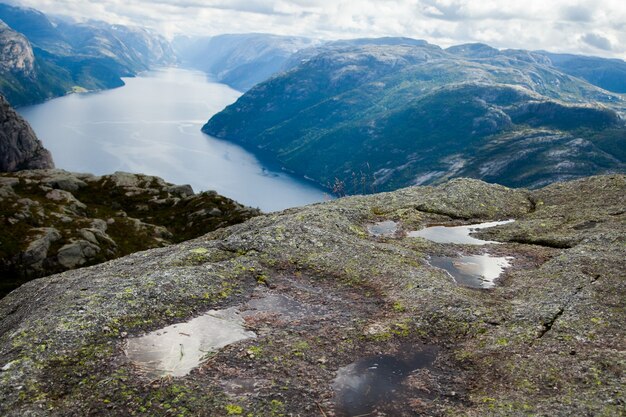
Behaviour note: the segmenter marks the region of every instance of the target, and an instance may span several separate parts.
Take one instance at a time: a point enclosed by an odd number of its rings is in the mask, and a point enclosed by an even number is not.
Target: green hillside
[[[476,52],[445,51],[435,45],[402,43],[397,41],[367,43],[361,40],[356,44],[343,43],[314,50],[293,69],[256,86],[235,103],[213,117],[203,128],[205,133],[258,149],[287,168],[330,187],[339,186],[341,192],[356,193],[395,189],[406,185],[436,183],[455,176],[468,175],[506,185],[535,187],[563,179],[626,170],[622,148],[626,147],[626,131],[620,114],[626,107],[624,96],[603,90],[583,80],[561,72],[544,55],[526,51],[498,51],[493,48]],[[503,143],[513,155],[499,152],[497,144]],[[552,152],[556,145],[566,147],[568,152]],[[522,157],[532,154],[537,158]]]

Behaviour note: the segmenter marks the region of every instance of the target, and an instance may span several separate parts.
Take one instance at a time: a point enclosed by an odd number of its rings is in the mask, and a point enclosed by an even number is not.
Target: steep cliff
[[[624,337],[626,285],[625,247],[626,176],[612,175],[556,184],[536,191],[513,189],[460,178],[437,187],[415,187],[382,194],[347,198],[258,217],[178,245],[138,253],[122,259],[29,282],[0,301],[0,414],[11,416],[109,416],[344,415],[433,416],[622,415],[626,398]],[[412,233],[430,225],[449,226],[508,219],[516,220],[473,235],[485,244],[437,243]],[[481,269],[464,258],[496,259],[505,270],[490,289],[472,288],[452,276]]]
[[[24,76],[30,76],[34,75],[34,54],[31,46],[27,39],[22,35],[8,27],[1,19],[0,21],[0,56],[3,58],[0,61],[0,73],[12,72],[20,74]]]
[[[27,169],[40,169],[53,168],[54,166],[50,152],[45,149],[30,126],[9,104],[4,97],[0,95],[0,172],[9,172]]]

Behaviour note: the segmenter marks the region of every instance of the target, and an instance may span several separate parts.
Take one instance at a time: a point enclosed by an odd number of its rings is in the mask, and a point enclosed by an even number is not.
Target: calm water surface
[[[203,73],[180,69],[166,69],[148,73],[140,77],[125,79],[126,87],[97,93],[66,96],[37,105],[22,108],[18,111],[28,120],[43,143],[52,153],[57,167],[76,172],[89,172],[99,175],[122,171],[155,175],[175,184],[191,184],[195,191],[213,190],[248,205],[270,211],[322,201],[329,198],[325,192],[314,185],[263,164],[251,153],[238,146],[203,134],[200,129],[211,116],[236,100],[242,94],[225,85],[208,81]]]

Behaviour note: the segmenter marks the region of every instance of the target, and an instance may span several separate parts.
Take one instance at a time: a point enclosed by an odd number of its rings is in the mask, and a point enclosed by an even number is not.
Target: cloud
[[[579,5],[568,6],[564,6],[561,10],[561,17],[565,20],[576,22],[589,22],[593,21],[594,9]]]
[[[611,51],[613,48],[611,41],[607,37],[594,33],[587,33],[580,38],[585,43],[593,47],[606,51]]]
[[[504,0],[229,0],[8,0],[15,3],[36,8],[48,13],[63,13],[78,19],[100,19],[115,23],[145,25],[171,36],[176,34],[199,35],[213,35],[223,33],[267,32],[285,35],[297,35],[328,39],[389,36],[404,36],[427,40],[442,46],[470,42],[483,42],[499,48],[543,49],[558,52],[598,54],[605,56],[626,58],[626,4],[621,0],[528,0],[513,2]]]

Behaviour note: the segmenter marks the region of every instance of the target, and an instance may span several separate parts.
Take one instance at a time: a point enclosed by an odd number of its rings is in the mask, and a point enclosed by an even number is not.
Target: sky
[[[178,34],[195,35],[260,32],[328,39],[341,39],[361,37],[403,36],[426,40],[443,47],[470,42],[482,42],[498,48],[514,48],[576,53],[626,59],[626,1],[622,0],[367,0],[7,0],[8,3],[36,8],[46,13],[63,14],[82,20],[91,19],[105,20],[111,23],[132,24],[154,28],[170,38]]]

